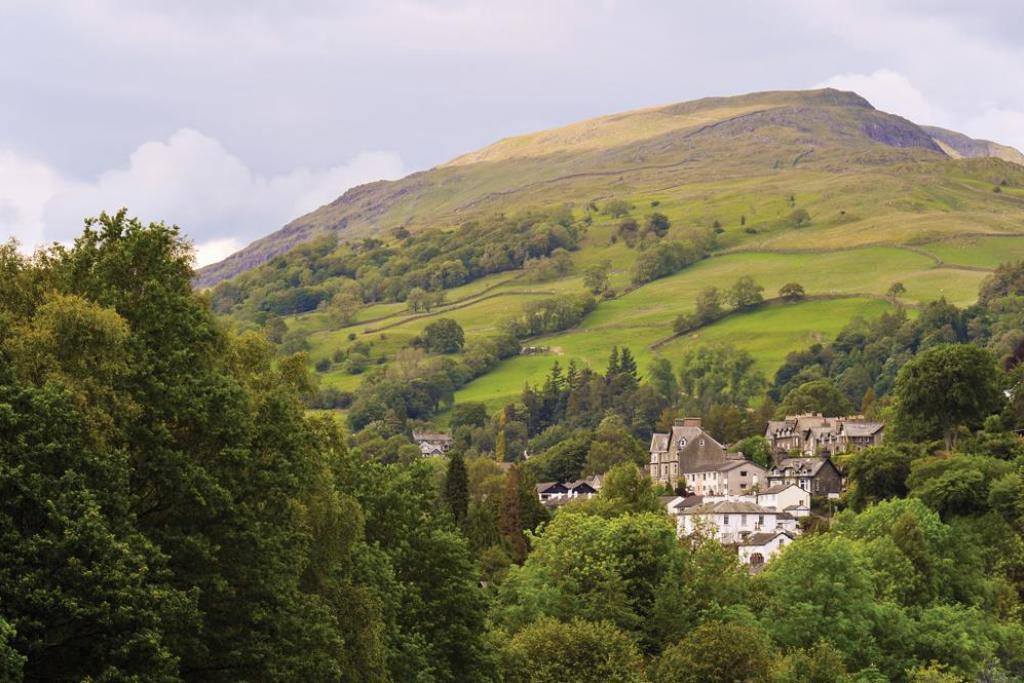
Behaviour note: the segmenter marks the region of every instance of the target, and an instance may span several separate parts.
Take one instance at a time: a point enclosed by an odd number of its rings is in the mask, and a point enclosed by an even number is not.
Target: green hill
[[[311,363],[319,363],[323,385],[349,391],[362,380],[340,361],[356,344],[371,363],[388,363],[434,319],[447,316],[460,322],[470,341],[492,335],[527,302],[583,291],[582,272],[591,265],[610,260],[612,295],[573,328],[525,343],[545,350],[512,358],[461,389],[456,398],[498,404],[516,395],[525,381],[537,381],[555,360],[602,364],[611,344],[629,345],[642,362],[658,354],[672,357],[688,344],[730,342],[750,349],[769,373],[790,350],[831,336],[854,315],[874,316],[890,305],[884,293],[895,280],[905,284],[904,303],[912,304],[943,296],[960,304],[972,302],[982,278],[1000,262],[1024,257],[1024,171],[1017,150],[911,122],[876,110],[857,94],[823,90],[713,98],[602,117],[552,130],[511,138],[404,179],[361,186],[199,274],[198,283],[213,288],[215,307],[244,326],[262,326],[279,314],[296,349],[308,344]],[[752,275],[770,298],[783,283],[800,282],[809,300],[732,316],[680,338],[670,339],[675,316],[693,311],[696,293],[709,285],[727,289],[741,275]],[[712,256],[652,282],[635,283],[632,274],[637,259],[665,251],[672,242],[699,246]],[[619,224],[632,217],[641,227],[652,213],[664,214],[671,226],[664,235],[628,247]],[[350,285],[366,303],[345,325],[333,313],[315,309]],[[412,286],[444,290],[446,303],[426,312],[411,312],[403,302]],[[520,265],[543,266],[556,256],[564,261],[557,269],[521,270]]]

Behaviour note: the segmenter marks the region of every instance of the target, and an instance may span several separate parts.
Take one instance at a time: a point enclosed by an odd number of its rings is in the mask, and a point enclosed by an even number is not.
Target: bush
[[[812,217],[805,209],[801,208],[793,211],[789,217],[789,222],[795,227],[802,227],[810,223]]]
[[[315,368],[316,372],[321,373],[325,373],[329,371],[331,367],[331,360],[328,358],[324,358],[316,361]]]

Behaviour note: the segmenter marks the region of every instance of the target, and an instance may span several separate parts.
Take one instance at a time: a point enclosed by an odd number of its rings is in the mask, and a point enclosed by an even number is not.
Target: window
[[[745,483],[740,483],[740,489],[745,489],[747,488],[747,484]]]
[[[678,446],[681,450],[681,448],[685,448],[687,444],[687,441],[685,437],[681,437],[678,442]]]
[[[699,445],[702,449],[705,445],[705,439],[702,438],[700,441]]]
[[[747,477],[747,471],[745,470],[741,470],[739,474],[740,474],[741,477]]]
[[[763,554],[759,553],[753,553],[750,557],[750,565],[756,567],[763,565],[765,560]]]
[[[758,526],[760,526],[764,524],[764,515],[758,515],[758,518],[757,522]]]
[[[724,515],[723,518],[723,525],[725,526],[729,525],[729,515]]]
[[[745,526],[747,523],[747,515],[742,513],[741,518],[741,525]]]

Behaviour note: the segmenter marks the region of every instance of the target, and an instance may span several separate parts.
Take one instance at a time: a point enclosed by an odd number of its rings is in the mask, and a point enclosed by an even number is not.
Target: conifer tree
[[[610,353],[608,365],[605,378],[609,380],[619,373],[620,368],[619,359],[619,352],[617,346],[613,346]]]
[[[499,519],[499,528],[513,561],[520,564],[525,560],[528,551],[526,539],[522,532],[521,523],[520,484],[521,474],[517,465],[513,465],[506,475],[500,504]]]
[[[506,437],[505,433],[506,419],[507,421],[506,414],[503,410],[499,417],[499,426],[495,444],[495,458],[497,462],[504,462],[506,453]]]
[[[446,502],[457,524],[462,525],[466,518],[469,500],[468,485],[468,476],[464,460],[461,453],[455,452],[450,454],[446,476],[444,494]]]

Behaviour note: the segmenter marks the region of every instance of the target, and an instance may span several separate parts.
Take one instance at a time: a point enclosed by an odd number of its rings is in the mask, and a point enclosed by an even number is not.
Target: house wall
[[[682,535],[692,534],[697,528],[711,534],[720,541],[727,542],[734,539],[744,533],[752,533],[758,531],[770,531],[777,528],[777,516],[773,513],[767,512],[763,514],[752,513],[708,514],[697,515],[687,513],[681,514],[678,524],[679,530]]]
[[[738,559],[743,564],[750,564],[750,557],[756,553],[760,553],[764,558],[766,562],[779,552],[781,548],[791,542],[786,536],[780,534],[766,544],[758,546],[738,546]]]

